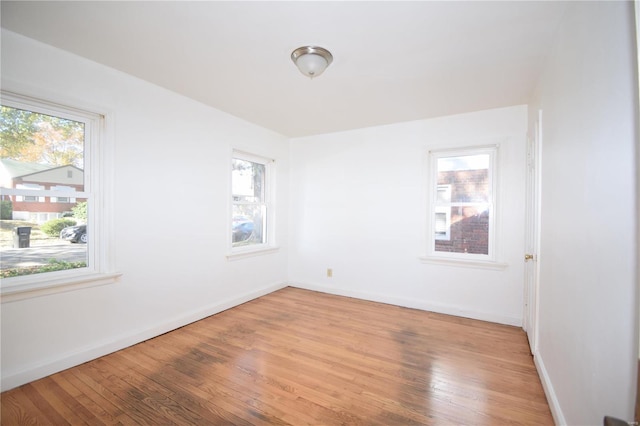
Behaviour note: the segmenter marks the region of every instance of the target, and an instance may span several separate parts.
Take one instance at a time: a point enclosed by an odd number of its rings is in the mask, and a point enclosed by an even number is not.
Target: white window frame
[[[275,205],[274,201],[275,195],[275,160],[245,151],[233,149],[229,163],[229,208],[227,242],[228,240],[228,249],[227,260],[234,260],[271,253],[278,250],[275,239]],[[264,190],[264,205],[266,210],[265,217],[266,225],[264,229],[266,235],[264,243],[233,247],[232,240],[233,206],[237,203],[233,200],[232,177],[232,163],[233,159],[238,159],[265,165]]]
[[[6,278],[0,284],[0,299],[3,303],[115,282],[120,275],[114,268],[112,244],[112,214],[113,208],[112,185],[113,177],[112,172],[113,153],[112,144],[107,143],[108,135],[106,122],[108,115],[44,100],[5,91],[1,91],[2,105],[82,122],[85,124],[84,170],[84,191],[70,191],[68,197],[85,199],[89,202],[88,215],[88,232],[91,236],[87,245],[87,267]],[[66,195],[66,191],[7,188],[0,188],[0,194],[16,196],[37,195],[41,197],[56,197],[60,195]]]
[[[58,191],[65,191],[66,195],[62,197],[51,197],[50,200],[53,203],[76,203],[76,198],[69,195],[76,192],[75,188],[63,185],[56,185],[51,187],[51,190]]]
[[[504,269],[506,264],[499,262],[496,244],[498,232],[497,226],[498,222],[498,203],[499,145],[486,145],[482,146],[467,147],[448,149],[432,150],[428,152],[427,166],[428,170],[427,179],[427,212],[426,217],[427,223],[426,254],[419,257],[423,262],[428,263],[446,264],[473,267],[485,267],[489,269]],[[438,188],[443,185],[438,185],[438,160],[442,158],[477,155],[488,154],[490,159],[490,163],[488,172],[490,181],[489,220],[488,254],[444,252],[436,251],[436,240],[449,240],[450,236],[448,232],[446,236],[436,237],[435,232],[435,214],[443,208],[437,203]],[[450,225],[450,210],[447,219],[447,224]]]
[[[451,210],[445,207],[435,206],[434,209],[434,232],[433,232],[435,240],[444,240],[449,241],[450,239],[451,212]],[[445,231],[443,235],[436,234],[437,229],[436,225],[435,214],[445,214]],[[450,201],[451,195],[451,185],[437,185],[436,199],[438,192],[445,191]]]
[[[16,202],[45,202],[45,197],[39,197],[38,193],[34,193],[22,195],[23,196],[16,196]],[[43,190],[45,187],[41,185],[32,183],[23,183],[16,185],[16,189],[22,189],[32,191],[36,191]]]

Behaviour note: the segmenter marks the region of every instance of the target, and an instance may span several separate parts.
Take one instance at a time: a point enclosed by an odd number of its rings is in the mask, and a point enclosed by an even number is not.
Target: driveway
[[[65,243],[61,244],[25,248],[8,248],[2,247],[0,251],[0,269],[5,270],[20,267],[43,265],[47,264],[49,259],[53,259],[71,262],[75,262],[86,261],[86,254],[87,246],[84,244],[76,244]]]

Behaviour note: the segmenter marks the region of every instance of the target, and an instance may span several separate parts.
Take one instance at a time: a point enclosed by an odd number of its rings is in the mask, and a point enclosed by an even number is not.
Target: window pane
[[[450,187],[449,198],[452,203],[487,203],[490,198],[489,169],[490,154],[482,154],[480,155],[474,155],[451,157],[447,157],[438,159],[438,201],[441,201],[440,188],[446,185]]]
[[[435,212],[435,233],[436,239],[448,239],[449,237],[448,233],[449,229],[449,225],[447,220],[447,216],[446,212]]]
[[[441,185],[439,184],[437,188],[437,203],[450,203],[451,201],[451,185]]]
[[[60,203],[69,210],[62,212],[41,211],[21,212],[22,219],[0,219],[0,277],[5,278],[15,276],[86,267],[88,263],[87,250],[87,243],[89,236],[87,232],[87,204],[85,199],[76,199],[75,203]]]
[[[435,251],[442,252],[481,254],[487,255],[489,242],[489,212],[488,205],[475,205],[477,206],[453,207],[450,208],[450,222],[448,225],[448,239],[443,239],[442,236],[447,234],[447,230],[442,230],[442,220],[446,215],[437,212],[435,217],[436,223]]]
[[[233,206],[232,241],[233,247],[243,246],[257,244],[263,244],[266,242],[265,221],[266,217],[264,205],[244,204],[237,204]]]
[[[2,105],[0,109],[0,186],[4,188],[33,191],[33,194],[11,195],[1,195],[2,214],[0,218],[0,273],[2,278],[23,275],[86,267],[88,262],[87,253],[86,213],[87,199],[76,198],[75,194],[85,190],[84,165],[85,124],[82,122]],[[56,191],[56,197],[40,191]]]
[[[488,255],[489,227],[489,203],[491,199],[489,170],[491,158],[489,154],[478,154],[476,155],[464,155],[438,158],[436,205],[434,223],[435,252],[442,252],[481,254]]]
[[[264,191],[265,165],[249,161],[234,158],[232,161],[232,192],[234,201],[239,201],[255,203],[259,203],[264,202]]]
[[[85,127],[84,123],[67,119],[9,107],[0,106],[0,156],[5,175],[0,185],[6,188],[16,188],[18,183],[26,187],[43,186],[45,190],[56,184],[69,186],[78,191],[84,191],[84,155]]]

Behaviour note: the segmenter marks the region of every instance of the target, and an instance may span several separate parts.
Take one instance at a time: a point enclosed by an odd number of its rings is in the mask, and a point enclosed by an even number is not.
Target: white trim
[[[343,288],[333,287],[308,283],[294,282],[290,282],[288,286],[304,289],[337,295],[355,298],[426,311],[497,323],[521,327],[522,323],[522,318],[518,317],[512,317],[486,312],[475,311],[461,308],[457,306],[391,296],[374,293],[360,291],[346,290]]]
[[[235,158],[256,163],[262,164],[266,165],[275,161],[267,156],[263,156],[251,153],[244,150],[232,148],[232,158]]]
[[[527,141],[527,159],[526,212],[525,223],[527,228],[525,238],[525,253],[532,254],[533,258],[524,267],[524,283],[523,304],[524,328],[527,335],[532,354],[537,352],[539,343],[539,315],[540,305],[539,301],[541,266],[540,258],[541,236],[541,190],[542,186],[541,171],[542,147],[542,115],[543,111],[539,108],[537,116],[533,123],[534,129],[533,138],[529,137]],[[531,169],[533,169],[534,179],[531,180]],[[529,271],[533,276],[533,280],[530,280]]]
[[[112,283],[120,274],[115,271],[113,245],[113,193],[114,126],[112,114],[96,112],[94,108],[86,109],[73,106],[78,104],[72,101],[64,102],[56,101],[61,97],[53,95],[48,99],[34,96],[17,94],[13,91],[1,90],[2,104],[10,107],[19,108],[85,123],[84,168],[84,191],[36,190],[27,190],[3,188],[1,194],[56,196],[68,196],[75,199],[82,198],[90,202],[87,221],[88,232],[92,237],[87,247],[87,267],[60,271],[14,277],[3,279],[0,288],[0,296],[2,303],[16,300]],[[34,90],[27,89],[24,93],[34,93]],[[23,297],[17,294],[24,291]]]
[[[567,423],[550,379],[542,358],[538,351],[535,352],[533,358],[536,369],[540,378],[543,389],[553,418],[556,425],[567,425]]]
[[[51,116],[58,117],[80,122],[90,122],[95,120],[95,116],[102,116],[103,114],[85,109],[80,107],[71,106],[72,102],[50,100],[35,96],[18,93],[8,90],[1,90],[1,104],[14,108],[23,109],[28,108],[29,111]]]
[[[245,249],[241,251],[240,250],[229,253],[226,256],[227,260],[232,261],[252,257],[264,255],[274,253],[279,251],[279,247],[275,246],[269,246],[261,245],[259,246],[249,246],[250,248]]]
[[[76,350],[69,352],[43,362],[29,365],[19,371],[4,372],[1,381],[2,391],[8,390],[100,357],[136,344],[231,308],[286,287],[286,283],[277,283],[214,303],[171,318],[156,326],[134,330],[116,337]]]
[[[427,253],[419,258],[425,261],[432,257],[435,262],[443,262],[446,258],[458,263],[467,261],[481,265],[493,263],[500,267],[497,243],[499,234],[498,229],[499,204],[498,183],[500,163],[500,144],[496,144],[469,146],[456,148],[432,149],[427,152],[426,166],[428,170],[426,175],[427,189],[427,213],[425,218],[427,224],[426,247]],[[443,241],[435,236],[435,226],[434,213],[437,207],[438,170],[437,165],[438,159],[448,157],[455,157],[488,154],[490,159],[490,163],[488,171],[491,185],[491,197],[487,204],[489,205],[489,220],[488,255],[478,254],[447,252],[435,251],[436,241]],[[451,205],[477,205],[483,203],[458,203],[452,202]]]
[[[278,250],[275,236],[276,232],[275,221],[276,217],[275,198],[275,175],[276,171],[275,166],[276,160],[271,158],[249,153],[243,150],[231,148],[229,163],[229,193],[228,198],[229,202],[228,213],[228,235],[227,239],[228,253],[226,256],[228,260],[236,260],[244,258],[269,253]],[[264,187],[264,199],[261,203],[241,202],[235,202],[233,199],[233,159],[243,160],[263,165],[265,166]],[[233,246],[232,223],[233,225],[233,210],[235,205],[262,205],[266,211],[264,219],[265,225],[262,232],[266,234],[265,242],[261,244],[255,244],[244,246]]]
[[[70,291],[78,289],[99,286],[116,282],[122,274],[118,273],[103,274],[97,273],[91,273],[84,275],[79,275],[75,272],[71,278],[66,278],[52,279],[48,278],[40,283],[36,284],[31,280],[22,284],[16,284],[0,288],[0,303],[6,303],[47,295]],[[75,270],[59,271],[70,275]],[[23,276],[15,278],[26,278],[35,276]],[[38,279],[42,276],[38,274]]]
[[[636,119],[640,122],[640,0],[635,0],[634,3],[636,38],[636,63],[637,79],[636,83],[638,90],[638,96],[636,100],[637,115]],[[636,215],[636,281],[637,288],[640,288],[640,250],[637,249],[640,247],[640,216]],[[636,149],[636,188],[640,188],[640,149]],[[640,362],[640,336],[637,335],[633,337],[638,339],[637,343],[638,351],[638,359]],[[640,307],[640,291],[638,291],[636,306]],[[636,311],[636,323],[640,322],[640,312]],[[640,200],[636,197],[636,208],[640,204]],[[640,383],[636,387],[636,392],[640,391]],[[640,412],[640,407],[636,407],[636,412]],[[640,398],[636,394],[636,403]]]
[[[499,270],[504,270],[509,266],[508,263],[470,259],[450,258],[440,258],[436,256],[431,256],[426,255],[418,257],[422,263],[435,264],[460,267],[477,268]]]
[[[91,193],[83,191],[57,190],[44,190],[32,189],[12,188],[8,188],[0,187],[0,195],[13,195],[20,196],[18,195],[28,196],[33,195],[37,190],[37,194],[43,196],[55,197],[64,194],[73,194],[77,198],[88,198]]]

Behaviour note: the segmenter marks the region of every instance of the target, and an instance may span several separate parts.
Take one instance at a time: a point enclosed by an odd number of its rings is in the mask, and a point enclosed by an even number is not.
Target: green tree
[[[4,106],[0,107],[0,157],[19,160],[23,150],[34,144],[32,137],[37,131],[38,127],[36,123],[39,115],[28,111],[16,109]]]
[[[74,165],[83,169],[84,131],[84,123],[23,110],[2,106],[0,112],[0,157],[13,159],[19,161],[45,164],[53,166]]]
[[[72,206],[73,217],[77,219],[81,222],[86,223],[87,219],[87,202],[78,202],[73,208]]]
[[[59,218],[53,219],[48,221],[40,226],[40,230],[46,234],[52,237],[57,237],[62,229],[66,227],[76,225],[76,221],[72,219],[66,218]]]
[[[0,202],[0,220],[11,220],[12,218],[12,214],[13,210],[12,202],[9,200],[3,200],[1,201]]]

